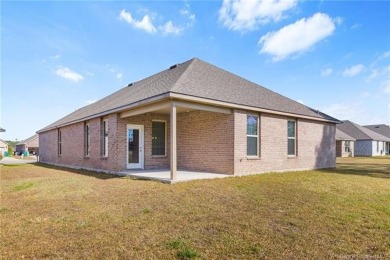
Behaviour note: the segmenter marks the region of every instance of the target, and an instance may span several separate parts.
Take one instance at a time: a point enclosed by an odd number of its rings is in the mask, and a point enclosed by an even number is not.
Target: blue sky
[[[197,57],[284,95],[342,120],[348,119],[361,124],[390,123],[390,1],[302,1],[294,0],[240,1],[62,1],[1,1],[1,111],[0,126],[7,130],[0,138],[8,140],[25,139],[52,122],[133,82],[168,68],[171,65]]]

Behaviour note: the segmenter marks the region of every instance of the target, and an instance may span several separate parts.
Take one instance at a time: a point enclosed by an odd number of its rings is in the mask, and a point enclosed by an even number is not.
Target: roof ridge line
[[[184,70],[177,79],[173,85],[172,83],[172,87],[169,90],[169,92],[174,92],[175,88],[179,87],[177,85],[180,80],[181,78],[182,80],[183,75],[187,73],[188,69],[193,66],[194,61],[198,58],[195,57],[183,63],[189,62],[188,66]],[[181,65],[180,63],[179,67]]]

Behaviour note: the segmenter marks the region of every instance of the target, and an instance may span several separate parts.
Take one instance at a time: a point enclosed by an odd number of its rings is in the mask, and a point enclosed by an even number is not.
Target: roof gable
[[[336,134],[335,136],[336,140],[348,140],[355,141],[356,139],[347,134],[339,129],[336,128]]]
[[[167,94],[181,94],[194,97],[205,98],[214,101],[222,101],[230,104],[243,105],[258,108],[287,113],[298,116],[306,116],[321,120],[326,120],[332,122],[337,122],[338,120],[306,106],[238,76],[203,61],[197,58],[194,58],[183,63],[172,66],[168,69],[139,81],[133,83],[94,103],[79,109],[46,127],[38,132],[47,130],[67,124],[85,120],[88,118],[99,116],[123,109],[132,104],[142,101],[147,101],[152,98]]]
[[[364,140],[385,141],[390,141],[390,138],[387,138],[387,137],[370,130],[370,129],[366,128],[355,123],[347,120],[346,120],[341,124],[339,124],[335,127],[357,140]]]
[[[389,138],[390,138],[390,126],[384,124],[381,124],[377,125],[369,125],[363,126],[366,128],[370,130],[385,136]]]

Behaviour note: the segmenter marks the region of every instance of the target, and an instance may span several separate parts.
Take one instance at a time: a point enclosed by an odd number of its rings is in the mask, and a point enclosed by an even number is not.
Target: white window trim
[[[109,132],[108,127],[108,119],[104,119],[102,120],[103,126],[102,136],[103,138],[103,152],[102,157],[108,157],[108,136]],[[107,130],[107,136],[106,134],[105,127]],[[107,142],[106,140],[107,138]]]
[[[155,158],[162,157],[166,157],[167,155],[167,122],[168,121],[164,120],[153,119],[152,122],[152,139],[153,137],[153,122],[164,122],[165,126],[165,137],[164,135],[165,140],[164,155],[153,155],[153,139],[152,141],[152,145],[151,149],[152,157]]]
[[[288,153],[288,141],[287,144],[287,155],[289,158],[293,158],[297,156],[297,121],[294,119],[288,119],[287,122],[287,140],[293,139],[294,141],[294,153],[293,155]],[[295,136],[293,137],[289,137],[288,134],[288,123],[290,122],[294,122],[294,130]]]
[[[255,155],[248,155],[248,152],[246,151],[247,158],[250,159],[255,159],[260,158],[260,150],[259,143],[260,145],[259,138],[260,128],[259,130],[260,122],[260,115],[258,114],[250,114],[248,113],[246,117],[246,137],[256,137],[257,139],[257,154]],[[248,135],[247,132],[248,121],[248,116],[252,116],[257,117],[257,135]],[[248,142],[246,141],[247,146],[248,146]]]

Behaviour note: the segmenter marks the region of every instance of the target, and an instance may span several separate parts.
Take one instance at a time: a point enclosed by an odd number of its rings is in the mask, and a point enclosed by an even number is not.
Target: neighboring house
[[[339,157],[354,157],[354,148],[356,139],[341,131],[340,129],[336,129],[336,156]]]
[[[354,156],[381,156],[385,155],[386,143],[390,142],[390,138],[389,138],[357,124],[347,120],[342,123],[343,124],[338,124],[336,128],[356,139],[355,143]]]
[[[390,126],[383,124],[380,124],[376,125],[368,125],[364,126],[364,127],[369,129],[382,135],[385,136],[390,139]],[[390,153],[390,142],[386,142],[385,150],[387,155],[389,155]]]
[[[25,152],[23,151],[28,151],[30,155],[31,154],[35,154],[34,155],[39,153],[39,135],[37,134],[34,135],[20,142],[15,145],[15,151],[20,154],[21,153]]]
[[[40,161],[49,164],[111,172],[115,173],[129,169],[170,169],[172,181],[176,179],[177,169],[239,175],[275,171],[280,171],[335,167],[335,125],[339,121],[316,110],[310,108],[242,78],[198,59],[194,58],[181,64],[173,65],[168,69],[139,81],[135,82],[96,102],[77,110],[61,119],[38,131],[40,144]]]
[[[8,143],[1,139],[0,140],[0,155],[4,156],[4,154],[7,150],[8,152]]]

